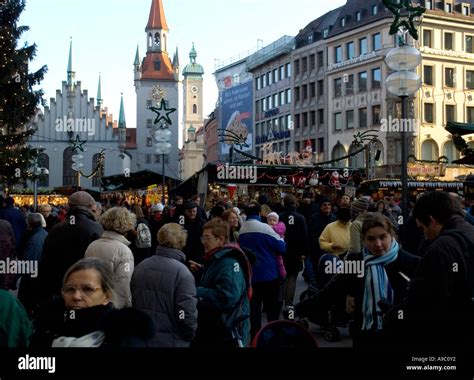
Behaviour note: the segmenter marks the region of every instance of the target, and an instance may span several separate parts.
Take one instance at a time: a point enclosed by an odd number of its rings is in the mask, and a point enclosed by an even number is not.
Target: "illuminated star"
[[[157,124],[162,120],[168,124],[169,125],[173,124],[169,116],[172,113],[176,111],[176,108],[167,108],[165,99],[161,99],[161,102],[159,107],[147,107],[151,110],[155,113],[156,113],[157,117],[155,119],[154,124]],[[166,115],[162,115],[163,112]]]
[[[73,150],[79,150],[83,152],[84,152],[84,148],[83,146],[87,141],[88,140],[81,141],[78,133],[75,140],[69,140],[69,144],[70,143]]]
[[[426,8],[419,6],[413,6],[409,4],[408,0],[402,0],[400,4],[396,3],[395,0],[382,0],[383,4],[395,15],[395,19],[390,28],[389,34],[392,35],[397,33],[401,29],[406,29],[411,36],[416,40],[418,40],[418,33],[415,25],[414,24],[414,19],[420,17],[426,10]],[[406,10],[408,13],[408,19],[406,15],[401,15],[402,10]]]

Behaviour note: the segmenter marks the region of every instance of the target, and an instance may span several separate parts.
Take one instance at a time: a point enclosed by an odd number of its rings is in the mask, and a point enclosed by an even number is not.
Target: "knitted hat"
[[[324,196],[320,199],[319,204],[320,205],[321,205],[325,203],[331,203],[332,205],[332,201],[331,198],[327,197],[328,196]]]
[[[272,217],[276,217],[277,223],[279,220],[279,215],[275,212],[270,212],[267,216],[267,221],[268,219],[268,218]]]
[[[367,211],[369,206],[369,203],[366,198],[361,198],[353,201],[351,205],[351,210],[360,213]]]

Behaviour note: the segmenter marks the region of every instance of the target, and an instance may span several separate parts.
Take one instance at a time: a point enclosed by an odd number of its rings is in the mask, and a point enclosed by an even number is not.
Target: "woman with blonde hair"
[[[193,275],[185,264],[187,259],[181,249],[186,245],[187,233],[180,224],[170,223],[163,226],[158,233],[158,246],[155,255],[143,261],[137,266],[133,275],[131,284],[133,304],[134,308],[145,312],[153,319],[155,326],[155,334],[146,344],[150,347],[188,347],[194,336],[197,326],[197,305],[196,288]]]
[[[95,257],[103,260],[108,263],[114,275],[114,281],[116,294],[115,307],[120,308],[131,305],[130,281],[134,270],[134,259],[133,254],[129,247],[130,243],[124,236],[136,227],[136,216],[125,208],[121,207],[115,207],[108,210],[100,216],[99,221],[105,230],[101,238],[91,243],[88,247],[85,253],[85,257]]]

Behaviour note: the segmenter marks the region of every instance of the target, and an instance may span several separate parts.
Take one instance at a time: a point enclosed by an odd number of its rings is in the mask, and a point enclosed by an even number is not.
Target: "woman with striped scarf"
[[[402,249],[397,242],[393,225],[387,217],[379,213],[370,213],[364,220],[361,232],[364,244],[362,252],[362,258],[364,262],[364,284],[356,287],[360,291],[355,296],[356,305],[355,318],[358,323],[357,329],[360,329],[359,339],[384,336],[383,311],[380,306],[380,300],[387,307],[398,304],[406,296],[410,279],[418,265],[420,258]]]

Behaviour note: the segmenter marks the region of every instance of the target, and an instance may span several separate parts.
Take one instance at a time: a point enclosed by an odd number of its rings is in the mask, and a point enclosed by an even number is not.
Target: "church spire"
[[[68,62],[67,75],[67,84],[71,89],[74,85],[75,72],[72,69],[72,37],[70,37],[70,45]]]
[[[123,97],[123,93],[121,93],[121,99],[119,115],[118,128],[120,129],[124,129],[126,128],[126,124],[124,108]]]
[[[139,66],[140,64],[139,51],[139,47],[137,43],[136,56],[135,54],[134,66]]]
[[[102,107],[103,100],[101,96],[101,73],[99,73],[98,91],[97,92],[97,106],[99,109],[99,111]]]
[[[152,0],[148,22],[145,31],[147,32],[153,29],[160,29],[168,31],[169,30],[167,24],[164,11],[162,0]]]

